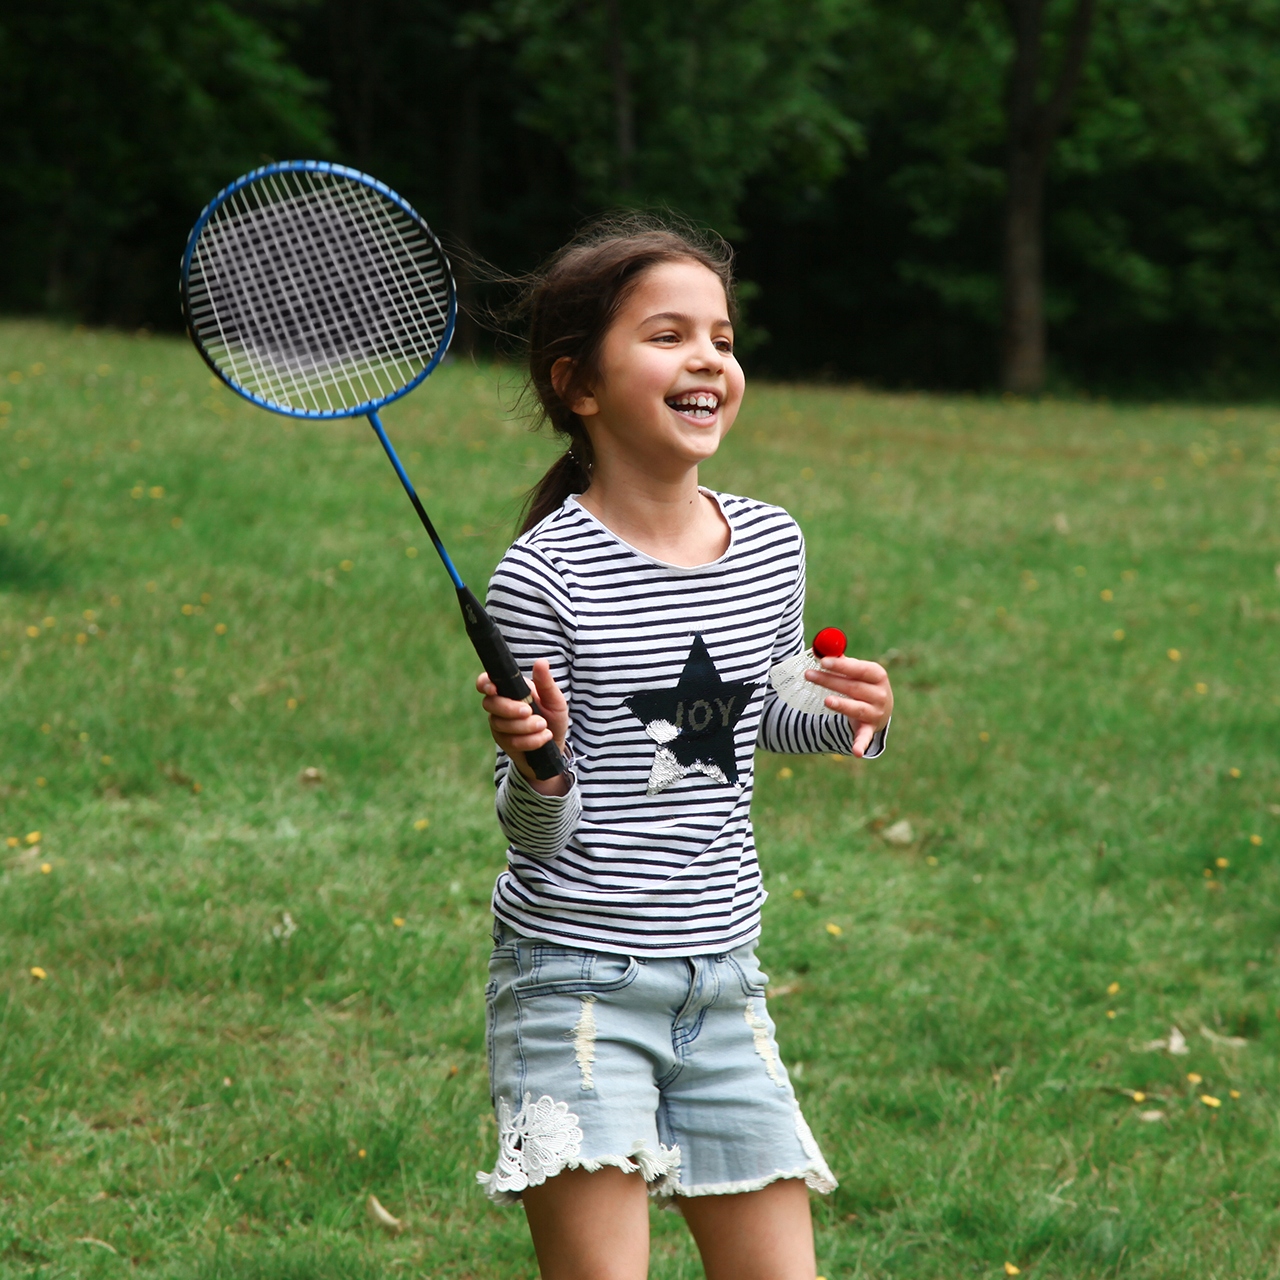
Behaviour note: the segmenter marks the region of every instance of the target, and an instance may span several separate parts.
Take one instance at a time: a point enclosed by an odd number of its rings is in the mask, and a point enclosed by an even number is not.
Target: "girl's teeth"
[[[714,412],[718,407],[718,398],[714,396],[705,394],[700,394],[690,397],[683,397],[673,402],[674,407],[682,410],[695,412],[704,410]]]

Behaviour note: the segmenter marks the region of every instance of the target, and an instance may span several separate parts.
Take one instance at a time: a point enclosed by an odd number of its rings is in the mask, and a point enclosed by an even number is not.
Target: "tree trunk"
[[[1008,169],[1008,188],[1004,230],[1002,379],[1003,390],[1018,394],[1035,394],[1044,383],[1046,350],[1043,302],[1043,193],[1046,166],[1038,161],[1038,156],[1023,148],[1011,148]]]
[[[479,86],[482,78],[476,73],[474,52],[464,65],[464,74],[458,100],[458,123],[452,139],[452,180],[450,184],[450,232],[465,250],[453,262],[458,302],[458,313],[454,345],[461,354],[474,355],[476,342],[474,311],[476,300],[475,284],[471,271],[470,253],[474,251],[474,216],[478,204],[480,160],[480,117]]]
[[[372,160],[375,123],[374,114],[378,78],[375,72],[368,0],[337,0],[329,8],[330,45],[334,68],[333,93],[338,109],[336,114],[347,132],[352,161],[361,169],[368,169]]]
[[[615,129],[615,145],[617,161],[617,185],[620,192],[625,195],[630,193],[633,181],[632,164],[635,149],[632,92],[626,58],[626,48],[620,0],[606,0],[608,24],[610,70],[613,86]]]
[[[1033,395],[1043,388],[1046,359],[1043,243],[1044,189],[1049,156],[1065,121],[1085,65],[1096,0],[1076,0],[1058,79],[1046,102],[1040,100],[1045,0],[1005,0],[1016,44],[1009,79],[1007,106],[1008,136],[1007,185],[1002,269],[1003,313],[1001,356],[1001,384],[1007,392]]]

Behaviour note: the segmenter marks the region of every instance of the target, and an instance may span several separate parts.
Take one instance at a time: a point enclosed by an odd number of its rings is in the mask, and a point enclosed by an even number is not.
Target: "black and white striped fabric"
[[[715,954],[757,937],[764,894],[749,815],[755,748],[791,753],[852,752],[852,728],[843,716],[808,715],[786,707],[766,681],[770,666],[803,650],[804,546],[800,529],[784,510],[745,498],[713,493],[733,532],[728,550],[714,563],[687,569],[658,561],[623,543],[573,498],[510,547],[491,579],[487,604],[523,671],[544,656],[570,704],[573,781],[567,796],[552,799],[534,791],[500,751],[496,771],[498,817],[509,840],[508,869],[498,878],[492,902],[496,916],[520,934],[592,950],[643,956]],[[881,733],[866,756],[884,751]]]

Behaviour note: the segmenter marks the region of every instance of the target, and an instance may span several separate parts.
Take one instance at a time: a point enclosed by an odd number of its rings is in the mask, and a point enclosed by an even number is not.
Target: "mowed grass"
[[[221,391],[185,343],[6,322],[0,336],[0,788],[5,859],[0,890],[0,1277],[531,1277],[537,1273],[520,1211],[490,1208],[472,1178],[495,1154],[482,1047],[489,890],[503,853],[491,806],[491,757],[452,591],[365,424],[288,424]],[[809,543],[809,627],[844,626],[856,653],[888,662],[898,695],[889,753],[876,763],[762,756],[755,811],[769,900],[762,948],[785,1057],[842,1187],[815,1205],[825,1277],[1061,1276],[1257,1278],[1280,1275],[1280,987],[1280,670],[1280,413],[1273,409],[1008,403],[757,384],[707,483],[786,504]],[[479,588],[509,539],[519,499],[554,451],[510,416],[511,375],[454,362],[385,416],[465,576]],[[654,1277],[701,1274],[678,1216],[654,1212]],[[391,1239],[365,1221],[370,1191],[409,1226]],[[1179,1027],[1189,1052],[1145,1048]]]

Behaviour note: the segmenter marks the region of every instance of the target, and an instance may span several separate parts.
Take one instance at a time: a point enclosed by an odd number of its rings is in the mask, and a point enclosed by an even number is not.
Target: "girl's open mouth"
[[[665,400],[666,404],[675,411],[693,418],[706,420],[715,416],[721,400],[717,393],[705,391],[683,393]]]

